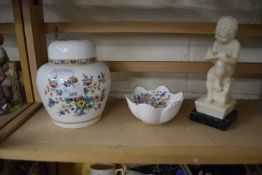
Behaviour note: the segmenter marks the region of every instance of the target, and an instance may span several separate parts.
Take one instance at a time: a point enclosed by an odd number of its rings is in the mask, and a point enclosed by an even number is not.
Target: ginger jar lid
[[[96,51],[95,46],[91,41],[87,40],[57,40],[52,42],[51,42],[48,47],[48,56],[49,62],[57,64],[76,63],[86,63],[92,61],[94,61],[96,57]]]

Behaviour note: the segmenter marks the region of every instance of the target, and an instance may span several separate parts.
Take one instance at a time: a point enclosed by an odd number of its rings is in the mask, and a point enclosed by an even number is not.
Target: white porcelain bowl
[[[148,124],[157,125],[170,121],[178,112],[184,99],[183,92],[179,92],[175,94],[171,93],[168,88],[164,86],[160,86],[154,90],[147,90],[144,88],[139,86],[137,87],[136,87],[134,91],[134,95],[132,101],[126,94],[126,98],[129,108],[135,117],[139,119]]]

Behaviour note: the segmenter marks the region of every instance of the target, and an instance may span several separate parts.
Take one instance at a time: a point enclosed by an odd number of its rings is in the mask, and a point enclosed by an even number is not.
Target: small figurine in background
[[[18,66],[18,62],[14,62],[10,60],[4,48],[0,47],[0,115],[3,114],[14,111],[22,105],[23,101],[22,93],[21,88],[17,66]],[[3,38],[1,34],[0,35],[0,45],[3,43]],[[8,86],[7,85],[3,85],[5,80],[10,80],[5,82],[10,82]]]
[[[215,36],[216,40],[211,48],[207,50],[206,60],[214,63],[214,66],[208,71],[206,84],[207,90],[207,95],[195,101],[196,111],[193,111],[190,115],[190,119],[198,121],[223,130],[227,128],[237,116],[237,111],[233,111],[235,106],[236,101],[231,99],[230,99],[229,95],[232,83],[232,76],[235,70],[235,66],[238,60],[239,53],[240,49],[240,45],[239,41],[235,39],[235,35],[237,31],[238,27],[238,23],[236,19],[230,16],[226,16],[219,19],[216,27]],[[227,117],[227,121],[223,119]]]
[[[17,62],[9,62],[8,64],[9,68],[6,74],[7,74],[10,79],[11,83],[12,97],[12,104],[17,105],[21,104],[23,99],[21,93],[21,89],[19,77],[17,69],[18,69],[17,66]]]
[[[5,51],[1,46],[0,49],[0,115],[8,112],[9,108],[10,108],[10,104],[5,94],[5,91],[3,87],[2,86],[3,81],[6,79],[6,72],[7,72],[9,68],[8,63],[9,59]]]

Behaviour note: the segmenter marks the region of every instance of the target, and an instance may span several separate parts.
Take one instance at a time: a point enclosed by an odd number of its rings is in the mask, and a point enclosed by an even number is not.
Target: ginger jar
[[[40,97],[46,110],[56,125],[65,128],[82,128],[96,123],[100,118],[105,107],[110,88],[110,73],[108,68],[104,63],[96,61],[96,52],[94,44],[87,40],[58,40],[60,41],[55,41],[49,44],[48,49],[48,56],[49,62],[40,67],[37,74],[37,86]]]

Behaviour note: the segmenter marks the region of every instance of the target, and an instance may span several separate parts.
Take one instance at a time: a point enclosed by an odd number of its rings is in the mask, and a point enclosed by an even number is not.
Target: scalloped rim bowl
[[[134,90],[134,97],[132,101],[126,94],[126,98],[129,108],[134,116],[139,119],[148,124],[154,125],[158,125],[169,121],[177,114],[182,104],[184,97],[183,92],[179,92],[175,94],[171,93],[168,88],[164,86],[160,86],[154,90],[147,90],[141,86],[137,86]]]

